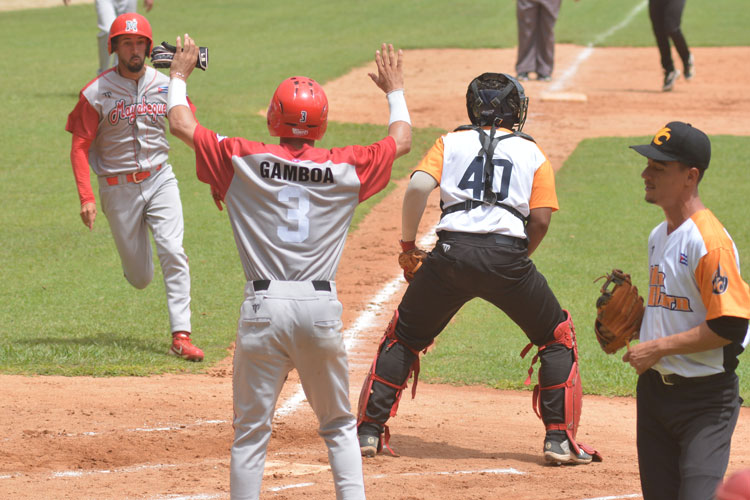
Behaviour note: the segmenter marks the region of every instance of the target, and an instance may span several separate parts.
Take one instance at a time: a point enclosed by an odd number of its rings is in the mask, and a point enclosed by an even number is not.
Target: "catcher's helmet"
[[[321,86],[313,79],[300,76],[285,79],[277,88],[270,102],[267,113],[267,123],[269,132],[273,137],[300,138],[315,140],[321,139],[325,133],[327,126],[328,103],[327,98]]]
[[[148,39],[149,43],[146,50],[146,54],[150,53],[153,43],[151,26],[147,19],[142,15],[135,13],[126,13],[117,17],[113,22],[110,28],[108,40],[108,50],[111,55],[113,52],[112,40],[117,36],[126,34],[143,36]]]
[[[511,128],[521,131],[525,122],[528,105],[528,97],[525,96],[523,87],[516,79],[505,73],[485,73],[475,78],[469,85],[466,94],[466,102],[468,115],[472,124],[478,126],[500,125],[501,120],[511,124]]]

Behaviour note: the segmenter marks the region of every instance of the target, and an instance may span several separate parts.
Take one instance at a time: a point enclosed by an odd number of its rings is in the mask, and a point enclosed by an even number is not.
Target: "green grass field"
[[[206,353],[206,364],[190,364],[165,356],[168,328],[164,292],[158,265],[151,286],[138,292],[125,282],[105,218],[101,213],[91,234],[80,223],[77,198],[69,161],[70,138],[63,126],[81,88],[96,75],[96,16],[92,5],[11,12],[0,12],[0,40],[6,49],[0,90],[5,97],[0,142],[5,157],[0,168],[0,190],[5,207],[0,216],[3,237],[0,260],[0,373],[85,375],[140,375],[176,371],[198,371],[223,358],[234,336],[244,279],[226,214],[215,209],[207,188],[194,177],[192,152],[175,139],[170,157],[179,179],[185,213],[185,246],[191,262],[194,331]],[[190,92],[202,123],[224,134],[268,139],[265,122],[259,115],[279,81],[293,74],[307,74],[325,83],[370,60],[383,40],[406,49],[444,47],[479,48],[516,46],[514,1],[398,0],[351,1],[333,0],[313,6],[306,2],[160,0],[149,15],[156,43],[186,32],[211,49],[210,70],[191,78]],[[637,139],[604,139],[582,143],[557,178],[562,211],[554,217],[550,233],[534,259],[566,306],[570,308],[578,326],[586,390],[606,394],[631,394],[635,378],[616,357],[604,357],[591,335],[594,278],[616,264],[629,269],[639,283],[645,283],[644,242],[650,228],[661,219],[660,211],[641,202],[640,160],[625,147]],[[430,380],[518,388],[529,362],[517,358],[524,338],[514,325],[479,301],[464,308],[423,365]],[[750,14],[743,0],[716,0],[712,2],[688,2],[683,25],[692,45],[750,45]],[[642,4],[645,0],[623,0],[616,2],[564,2],[557,29],[558,42],[587,45]],[[731,231],[746,261],[750,245],[746,223],[731,209],[742,201],[742,181],[720,191],[719,176],[705,180],[705,199]],[[332,123],[321,146],[371,142],[383,136],[385,126]],[[653,46],[647,10],[642,8],[629,24],[605,39],[602,44]],[[736,167],[738,178],[747,179],[740,167],[749,147],[746,139],[717,138],[716,163]],[[440,131],[416,129],[413,152],[395,166],[394,177],[404,177]],[[605,202],[627,207],[627,216],[612,222],[611,212],[600,209]],[[612,234],[593,233],[592,228],[614,227]],[[358,221],[376,199],[358,208]],[[623,178],[612,184],[612,171]]]

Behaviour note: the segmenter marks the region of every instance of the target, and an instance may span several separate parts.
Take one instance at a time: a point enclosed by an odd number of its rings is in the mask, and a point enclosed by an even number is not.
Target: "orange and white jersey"
[[[649,237],[649,285],[646,310],[640,332],[640,341],[647,341],[683,332],[699,325],[703,322],[725,316],[750,318],[750,287],[741,278],[738,252],[731,237],[717,218],[706,208],[694,214],[671,233],[667,235],[667,221],[663,222],[652,231]],[[705,376],[725,372],[724,347],[692,354],[666,356],[653,366],[664,375],[674,373],[687,377]],[[742,347],[746,346],[750,337],[746,334]]]
[[[499,141],[492,158],[494,168],[492,189],[499,202],[512,207],[526,217],[533,208],[547,207],[558,210],[558,203],[555,190],[554,171],[542,150],[533,141],[517,136]],[[439,138],[415,169],[429,173],[440,185],[441,207],[447,207],[473,199],[481,201],[484,189],[483,179],[484,157],[477,130],[464,130],[449,133]],[[476,233],[496,233],[526,239],[523,221],[510,212],[496,205],[482,205],[469,210],[462,210],[446,214],[437,225],[436,230]],[[495,138],[512,132],[506,129],[497,129]]]

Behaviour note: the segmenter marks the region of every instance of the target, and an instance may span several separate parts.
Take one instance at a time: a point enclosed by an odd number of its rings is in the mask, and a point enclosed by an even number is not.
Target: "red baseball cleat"
[[[173,333],[173,341],[170,349],[168,353],[180,357],[189,361],[194,361],[199,362],[203,360],[204,354],[201,349],[191,343],[190,337],[190,333],[182,331]]]

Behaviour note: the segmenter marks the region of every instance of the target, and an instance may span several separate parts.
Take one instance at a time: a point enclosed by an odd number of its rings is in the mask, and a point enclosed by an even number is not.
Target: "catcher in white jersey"
[[[739,355],[747,345],[750,313],[750,288],[741,277],[738,252],[730,235],[699,197],[698,186],[709,164],[711,151],[709,136],[688,124],[676,121],[669,123],[657,132],[650,144],[630,147],[649,159],[641,175],[645,182],[645,200],[662,208],[666,219],[651,232],[648,242],[649,286],[647,305],[640,331],[640,343],[630,346],[622,360],[630,363],[639,375],[637,387],[637,444],[642,491],[644,500],[703,500],[712,498],[725,473],[729,461],[731,439],[741,407],[738,379],[735,373]]]
[[[538,390],[534,391],[533,406],[545,424],[544,459],[550,463],[585,464],[601,458],[594,450],[575,442],[582,398],[575,333],[570,314],[561,307],[542,274],[535,267],[529,257],[544,238],[553,212],[558,209],[553,170],[545,155],[532,139],[521,132],[526,116],[528,101],[520,84],[508,74],[484,73],[469,84],[466,97],[468,115],[472,124],[440,137],[413,173],[403,202],[401,246],[405,252],[413,251],[418,227],[430,192],[439,185],[442,216],[437,226],[438,242],[416,271],[381,342],[370,372],[363,385],[358,414],[358,429],[361,451],[364,456],[373,456],[388,443],[389,431],[385,421],[394,414],[410,373],[416,373],[412,391],[416,388],[420,351],[426,349],[466,301],[480,297],[499,307],[523,330],[531,342],[522,355],[536,344],[541,362]]]
[[[169,145],[166,136],[166,125],[168,78],[153,68],[145,65],[145,58],[152,45],[152,32],[149,22],[140,14],[131,13],[119,16],[112,24],[109,36],[109,51],[118,55],[118,65],[104,72],[84,87],[80,94],[78,103],[68,117],[66,130],[73,135],[70,155],[81,205],[80,214],[84,224],[91,230],[98,212],[89,177],[89,164],[98,177],[101,206],[106,216],[120,256],[124,274],[129,283],[139,289],[145,288],[153,278],[152,249],[148,234],[149,228],[154,238],[164,278],[172,339],[170,353],[191,361],[202,361],[203,351],[191,343],[190,277],[187,257],[183,248],[183,216],[177,181],[168,162]]]
[[[289,371],[296,367],[307,399],[319,420],[319,433],[328,447],[337,499],[365,499],[361,462],[356,433],[356,420],[350,409],[347,357],[341,334],[341,307],[333,282],[355,206],[385,187],[389,181],[393,160],[409,151],[411,144],[411,125],[403,94],[402,53],[384,45],[376,54],[378,73],[369,75],[387,95],[391,113],[387,137],[371,145],[324,149],[313,146],[326,132],[328,105],[322,86],[308,77],[291,77],[280,84],[271,100],[267,115],[269,133],[280,138],[277,145],[220,136],[199,124],[187,106],[185,81],[195,65],[198,50],[193,40],[186,34],[184,51],[178,50],[172,63],[169,102],[170,131],[196,151],[197,174],[227,206],[247,281],[237,332],[233,378],[235,436],[231,456],[231,498],[236,499],[259,499],[265,458],[276,402]]]

